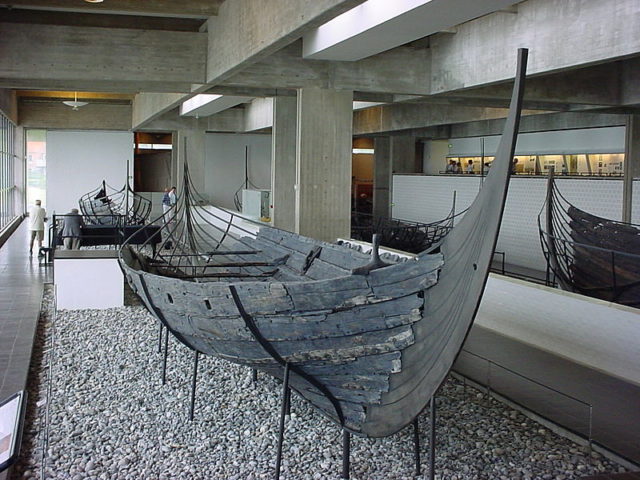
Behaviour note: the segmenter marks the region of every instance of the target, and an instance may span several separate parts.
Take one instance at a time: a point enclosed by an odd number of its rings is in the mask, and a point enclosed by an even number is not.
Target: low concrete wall
[[[640,346],[637,340],[640,336],[640,310],[568,292],[498,275],[490,274],[481,305],[475,321],[477,325],[577,363],[635,384],[640,385]]]

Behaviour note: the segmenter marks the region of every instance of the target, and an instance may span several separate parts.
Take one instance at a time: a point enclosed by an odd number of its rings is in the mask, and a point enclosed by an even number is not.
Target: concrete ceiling
[[[217,15],[220,7],[224,0],[181,0],[177,2],[173,0],[108,0],[98,3],[92,3],[80,0],[12,0],[11,3],[0,3],[0,22],[10,24],[43,25],[98,28],[103,29],[125,29],[154,31],[199,32],[208,18]],[[76,92],[60,90],[61,87],[73,87],[72,82],[51,80],[50,85],[51,90],[41,89],[46,83],[32,85],[39,90],[20,90],[16,91],[19,101],[34,102],[56,102],[75,98]],[[91,91],[91,85],[78,89],[77,98],[94,103],[132,104],[136,89],[119,94],[117,85],[106,94],[100,83],[94,82],[94,88],[98,91]]]
[[[589,110],[633,111],[640,102],[640,37],[636,33],[640,7],[637,0],[563,0],[564,9],[553,8],[557,0],[476,0],[393,0],[318,0],[270,0],[268,6],[256,0],[106,0],[94,5],[81,0],[19,0],[0,4],[0,88],[18,90],[21,101],[55,101],[69,98],[75,91],[98,102],[132,102],[133,128],[144,126],[172,111],[179,119],[179,105],[201,93],[248,98],[293,95],[298,88],[314,86],[354,91],[354,100],[389,104],[371,108],[394,115],[428,108],[443,114],[430,116],[445,125],[452,107],[503,108],[508,100],[516,46],[531,49],[529,76],[525,106],[542,111],[575,112]],[[379,4],[384,15],[374,22],[369,14],[311,52],[309,39],[335,22]],[[194,116],[219,115],[226,101],[217,101],[189,113]],[[581,27],[598,21],[598,36]],[[394,109],[393,105],[413,105]],[[108,92],[116,97],[99,96]]]
[[[449,31],[456,26],[478,17],[511,7],[521,0],[484,0],[480,1],[458,0],[397,0],[393,2],[386,0],[370,0],[341,15],[308,33],[304,37],[303,57],[308,59],[354,61],[374,55],[442,31]]]

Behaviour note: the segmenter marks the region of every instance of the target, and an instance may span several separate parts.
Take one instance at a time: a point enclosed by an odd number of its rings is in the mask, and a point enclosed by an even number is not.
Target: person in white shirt
[[[41,207],[41,201],[36,199],[34,207],[32,207],[29,213],[30,223],[30,246],[29,251],[31,256],[32,254],[33,244],[36,237],[38,241],[38,248],[42,248],[42,243],[44,239],[44,224],[47,220],[45,209]]]
[[[473,174],[474,172],[474,165],[473,160],[470,159],[468,162],[466,169],[466,173],[469,174]]]

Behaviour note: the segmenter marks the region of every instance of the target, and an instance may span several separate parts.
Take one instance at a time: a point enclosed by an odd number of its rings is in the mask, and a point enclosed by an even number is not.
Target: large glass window
[[[0,114],[0,230],[4,229],[16,216],[15,207],[15,194],[16,190],[15,183],[15,127],[5,115]]]
[[[605,154],[529,155],[518,155],[514,157],[519,161],[514,164],[514,174],[537,175],[547,175],[552,165],[557,175],[588,176],[622,176],[624,172],[624,154],[620,153]],[[452,160],[461,164],[462,172],[467,173],[467,166],[472,162],[474,174],[481,173],[481,160],[484,159],[485,165],[490,163],[495,159],[491,157],[466,156],[462,157],[450,156],[446,158],[446,163],[440,173],[445,173],[446,166]],[[485,174],[489,171],[485,168]]]
[[[440,173],[451,173],[446,169],[452,159],[459,166],[458,173],[465,174],[480,174],[483,170],[485,174],[489,172],[490,165],[494,158],[493,156],[486,156],[482,157],[478,156],[466,156],[462,157],[447,157],[446,162]],[[473,172],[470,172],[469,165],[473,165]],[[484,171],[483,169],[482,162],[484,162]]]
[[[28,208],[34,205],[35,200],[41,200],[43,208],[46,208],[46,130],[27,130],[26,135],[26,153],[27,187],[26,191],[27,195],[27,204]]]

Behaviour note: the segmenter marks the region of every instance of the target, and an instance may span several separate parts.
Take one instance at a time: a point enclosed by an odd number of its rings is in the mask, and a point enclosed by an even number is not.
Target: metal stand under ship
[[[463,218],[440,243],[437,255],[425,251],[404,262],[386,263],[374,249],[371,257],[344,246],[330,244],[266,226],[254,226],[227,211],[206,205],[193,189],[186,167],[181,195],[176,206],[166,214],[162,243],[154,256],[143,246],[123,246],[120,261],[127,280],[152,314],[180,341],[193,350],[245,365],[278,377],[290,374],[290,387],[349,432],[368,437],[385,437],[409,425],[427,404],[448,373],[470,329],[483,292],[503,212],[520,116],[527,50],[520,50],[511,106],[495,161],[480,193]]]

